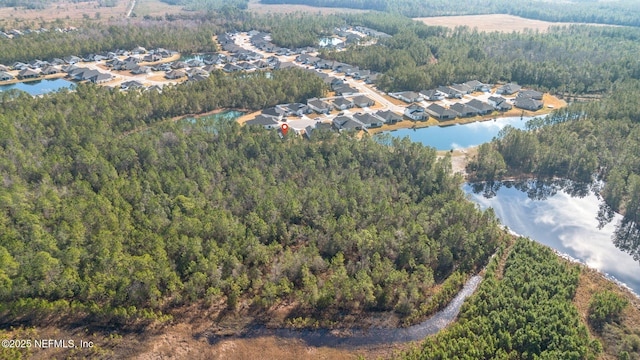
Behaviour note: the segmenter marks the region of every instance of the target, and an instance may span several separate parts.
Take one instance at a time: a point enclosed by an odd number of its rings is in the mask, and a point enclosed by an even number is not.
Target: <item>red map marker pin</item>
[[[282,124],[281,126],[281,130],[283,135],[286,136],[288,131],[289,126],[286,124]]]

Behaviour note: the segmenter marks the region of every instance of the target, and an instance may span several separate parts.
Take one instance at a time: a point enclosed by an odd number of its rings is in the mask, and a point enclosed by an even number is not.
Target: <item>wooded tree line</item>
[[[266,4],[302,4],[323,7],[340,7],[398,13],[411,18],[418,17],[485,14],[509,14],[527,18],[557,22],[577,22],[640,26],[640,20],[637,15],[637,4],[632,0],[624,0],[612,2],[607,2],[587,0],[578,0],[553,3],[540,0],[532,1],[516,0],[474,0],[466,1],[463,6],[458,2],[447,0],[437,0],[426,2],[415,0],[373,0],[369,1],[359,0],[260,0]]]
[[[81,312],[96,312],[105,321],[140,314],[140,309],[164,310],[201,301],[211,304],[223,299],[231,310],[242,305],[254,308],[258,314],[283,300],[295,302],[302,314],[335,320],[344,312],[394,310],[403,315],[411,315],[433,292],[433,285],[448,278],[455,271],[465,275],[484,265],[499,243],[501,231],[492,212],[481,212],[464,199],[459,177],[452,176],[448,159],[437,160],[434,150],[406,140],[392,140],[389,147],[371,139],[357,140],[328,134],[313,142],[294,137],[280,139],[274,131],[239,126],[235,121],[207,124],[196,121],[166,122],[147,129],[143,127],[176,115],[226,107],[258,108],[275,103],[298,101],[323,91],[323,83],[312,74],[296,69],[273,73],[270,80],[264,74],[227,76],[214,72],[209,80],[167,88],[162,92],[126,93],[81,83],[75,92],[62,92],[35,98],[12,91],[0,93],[0,259],[0,311],[5,321],[21,319],[28,309],[39,314],[73,308]]]
[[[472,359],[592,359],[603,351],[599,340],[590,339],[587,328],[581,323],[578,311],[571,302],[575,294],[580,272],[579,268],[562,261],[549,249],[527,239],[519,238],[509,254],[502,274],[498,273],[498,256],[492,260],[477,291],[462,307],[458,322],[439,334],[428,338],[418,347],[403,354],[402,359],[428,359],[432,360],[461,358]]]
[[[72,55],[81,56],[119,49],[130,50],[138,46],[142,46],[148,49],[160,47],[185,53],[198,52],[210,52],[217,51],[217,46],[212,37],[222,29],[218,26],[205,21],[189,20],[182,21],[149,21],[108,25],[86,22],[77,31],[62,33],[51,31],[45,33],[24,35],[11,39],[0,38],[0,64],[10,65],[17,61],[28,62],[36,59],[49,60],[56,58],[61,58]]]

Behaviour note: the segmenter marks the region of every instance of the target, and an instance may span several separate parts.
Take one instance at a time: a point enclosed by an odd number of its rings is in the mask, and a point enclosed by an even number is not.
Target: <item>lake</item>
[[[548,191],[541,191],[537,183],[530,180],[528,192],[517,190],[513,183],[499,183],[485,194],[473,192],[471,184],[466,184],[463,188],[482,209],[493,208],[500,221],[517,234],[529,237],[599,271],[631,288],[636,294],[640,294],[640,264],[629,254],[617,248],[614,244],[613,240],[616,227],[622,218],[618,213],[614,215],[612,220],[599,230],[598,212],[602,201],[591,191],[579,192],[581,196],[572,196],[568,190],[561,187]]]
[[[21,90],[26,92],[33,96],[45,94],[50,92],[57,91],[63,88],[67,88],[72,89],[75,84],[67,80],[58,78],[60,79],[50,79],[18,83],[7,85],[0,86],[0,91],[4,91],[8,90],[13,89]]]
[[[505,126],[510,125],[519,129],[523,129],[526,123],[532,117],[506,117],[493,120],[441,127],[437,126],[415,129],[402,129],[395,131],[389,132],[392,136],[402,138],[407,136],[413,141],[420,142],[426,145],[434,147],[438,150],[446,150],[466,148],[479,145],[491,141]]]

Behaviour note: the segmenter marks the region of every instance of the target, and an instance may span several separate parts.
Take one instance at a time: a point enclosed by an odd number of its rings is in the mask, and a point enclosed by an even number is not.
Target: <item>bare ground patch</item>
[[[262,14],[267,13],[291,13],[300,12],[326,15],[327,14],[344,13],[348,12],[355,13],[359,13],[366,12],[366,10],[351,9],[345,8],[334,8],[316,7],[304,5],[286,4],[263,4],[258,0],[250,0],[248,7],[248,10],[253,12]]]
[[[482,32],[521,32],[527,29],[545,32],[552,26],[564,26],[573,24],[571,23],[556,23],[538,20],[527,19],[516,16],[503,14],[491,14],[487,15],[451,16],[414,18],[414,20],[421,21],[426,24],[432,26],[443,26],[453,28],[460,26],[469,26],[471,29],[476,28]]]

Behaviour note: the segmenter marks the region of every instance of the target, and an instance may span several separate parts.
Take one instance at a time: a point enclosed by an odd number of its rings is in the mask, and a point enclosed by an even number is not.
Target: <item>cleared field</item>
[[[443,26],[453,28],[460,26],[467,26],[471,28],[476,28],[482,32],[520,32],[526,29],[542,31],[546,31],[552,26],[557,26],[570,25],[573,23],[554,23],[545,21],[528,19],[510,15],[502,14],[492,14],[488,15],[451,16],[419,18],[414,18],[414,20],[421,21],[426,24],[432,26]]]
[[[150,16],[163,16],[166,14],[176,14],[180,13],[185,12],[182,8],[182,6],[176,5],[170,5],[166,3],[159,0],[137,0],[136,5],[133,11],[137,17]]]
[[[103,20],[107,20],[111,18],[123,18],[130,4],[130,0],[117,0],[117,5],[113,7],[100,7],[97,1],[74,2],[71,0],[64,0],[59,2],[48,4],[45,9],[35,9],[31,10],[18,7],[17,8],[11,7],[0,8],[0,25],[23,25],[30,20],[36,20],[32,22],[36,25],[40,21],[51,21],[56,19],[71,20],[76,20],[88,17],[94,19],[98,17]]]
[[[357,12],[367,12],[364,10],[341,8],[334,8],[316,7],[304,5],[286,4],[263,4],[258,0],[250,0],[248,6],[248,10],[257,13],[291,13],[300,12],[318,14],[330,14],[350,12],[352,13]]]

